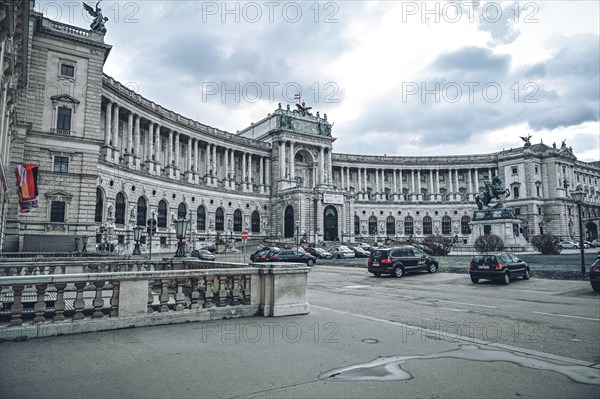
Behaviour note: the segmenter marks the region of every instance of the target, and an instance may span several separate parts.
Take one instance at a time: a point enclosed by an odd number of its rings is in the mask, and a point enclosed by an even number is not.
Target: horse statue
[[[505,195],[507,198],[510,194],[510,191],[504,187],[502,180],[498,176],[494,176],[491,182],[487,176],[484,179],[485,186],[482,192],[476,195],[475,200],[479,210],[483,210],[483,206],[489,206],[489,203],[494,199],[500,200],[499,195]],[[504,205],[502,203],[498,203],[493,207],[501,207]]]

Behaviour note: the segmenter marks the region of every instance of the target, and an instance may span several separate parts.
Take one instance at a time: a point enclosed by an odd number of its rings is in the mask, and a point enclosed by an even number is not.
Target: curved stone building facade
[[[526,238],[545,231],[565,238],[578,237],[577,211],[569,193],[579,184],[587,194],[584,211],[587,239],[597,238],[600,213],[600,163],[579,162],[570,148],[536,144],[510,150],[478,155],[428,157],[402,156],[367,156],[332,152],[335,134],[326,114],[311,114],[296,106],[279,105],[269,116],[234,134],[198,122],[168,110],[136,93],[102,72],[111,48],[98,33],[51,21],[31,10],[27,48],[27,82],[16,108],[15,124],[11,125],[8,175],[21,163],[39,164],[39,209],[21,214],[12,188],[4,199],[3,251],[73,251],[76,237],[88,237],[88,245],[105,239],[106,226],[114,226],[114,238],[127,245],[133,241],[133,227],[155,217],[158,225],[154,245],[168,247],[175,243],[174,219],[189,219],[193,240],[238,239],[245,230],[255,239],[273,238],[285,241],[381,241],[387,238],[419,239],[432,234],[442,234],[463,241],[469,236],[475,197],[487,176],[499,175],[511,193],[506,203],[517,210]]]

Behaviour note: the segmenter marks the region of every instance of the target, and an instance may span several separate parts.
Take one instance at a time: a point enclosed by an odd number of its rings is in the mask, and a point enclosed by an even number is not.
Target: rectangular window
[[[520,208],[515,208],[515,215],[519,216],[520,214]]]
[[[536,164],[535,169],[535,174],[539,174],[539,168]]]
[[[63,107],[59,107],[58,109],[57,122],[57,130],[62,131],[70,131],[71,129],[71,116],[72,110],[68,108]]]
[[[512,167],[512,174],[514,175],[518,174],[518,168],[516,167]]]
[[[64,223],[65,221],[65,202],[61,201],[52,201],[51,203],[51,207],[50,222],[55,222]]]
[[[69,158],[67,157],[58,156],[54,156],[54,161],[53,172],[62,173],[68,173],[69,162]]]
[[[61,64],[61,70],[60,74],[63,76],[74,77],[74,73],[75,67],[72,65],[66,64],[62,63],[64,64]]]

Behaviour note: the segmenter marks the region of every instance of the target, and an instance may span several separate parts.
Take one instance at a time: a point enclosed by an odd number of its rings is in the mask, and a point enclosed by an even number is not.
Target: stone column
[[[264,172],[264,162],[265,158],[261,156],[259,159],[259,193],[264,194],[265,185]]]
[[[147,151],[145,165],[145,169],[149,174],[154,174],[154,165],[152,161],[153,159],[153,154],[154,148],[153,150],[154,128],[154,122],[149,122],[149,128],[146,141],[146,147]]]
[[[367,200],[368,200],[368,192],[367,177],[368,169],[366,168],[364,168],[363,179],[364,177],[364,199]]]
[[[166,147],[167,155],[166,160],[167,158],[167,166],[168,176],[171,180],[172,179],[174,178],[174,174],[173,153],[173,131],[169,130],[168,142]]]
[[[213,143],[212,152],[213,150],[212,163],[212,167],[213,171],[212,178],[212,186],[215,187],[217,186],[217,145]]]
[[[253,174],[252,169],[252,154],[250,153],[248,153],[248,188],[249,192],[253,192],[253,185],[252,178]]]
[[[113,154],[113,162],[117,164],[119,163],[120,153],[118,145],[118,139],[119,117],[119,112],[120,108],[118,104],[115,104],[113,111],[113,121],[112,119],[113,125],[112,132]]]
[[[111,163],[112,159],[112,147],[111,143],[112,127],[112,109],[113,103],[108,101],[105,113],[105,140],[104,144],[105,150],[105,160]]]
[[[325,176],[324,153],[324,147],[320,147],[319,166],[320,175],[320,179],[319,180],[320,184],[325,184]]]
[[[380,200],[380,196],[379,177],[379,169],[376,168],[375,171],[375,180],[374,195],[374,199],[375,201],[379,201]]]
[[[289,152],[288,157],[289,155],[289,174],[290,172],[289,180],[293,182],[294,182],[295,174],[295,162],[294,155],[295,151],[294,146],[294,142],[290,140],[290,145]]]
[[[230,158],[229,154],[232,150],[225,148],[223,158],[224,156],[224,181],[223,181],[225,190],[226,189],[230,189],[230,178],[231,174],[230,169]]]
[[[430,169],[429,177],[430,183],[430,191],[429,200],[432,201],[435,199],[435,195],[433,179],[433,169]]]
[[[478,169],[475,169],[475,192],[478,193],[479,193],[479,180]]]
[[[348,167],[346,167],[346,183],[347,191],[350,191],[350,168]]]
[[[271,192],[271,168],[270,164],[271,160],[269,158],[265,158],[265,194],[270,194]]]
[[[472,175],[472,170],[470,169],[468,169],[468,199],[469,201],[473,201],[473,194]]]
[[[361,172],[362,168],[358,167],[360,168],[357,168],[357,176],[358,186],[359,196],[362,196],[363,189],[362,188]]]
[[[187,182],[191,184],[193,182],[192,161],[192,138],[188,136],[187,145],[187,151],[186,172],[186,178]]]
[[[193,139],[194,145],[194,162],[193,178],[194,184],[199,184],[199,144],[198,139]]]
[[[205,184],[208,186],[212,185],[211,184],[211,164],[210,160],[211,154],[211,144],[207,142],[205,150]]]
[[[231,151],[230,158],[231,176],[230,181],[230,188],[234,191],[236,187],[235,182],[235,160],[234,156],[235,150],[232,149]]]
[[[160,137],[161,126],[158,124],[156,124],[154,133],[155,139],[156,144],[154,150],[154,174],[160,177],[161,173],[161,162],[160,158],[161,144],[161,135]]]
[[[436,168],[436,200],[440,201],[440,179],[439,170],[440,169]]]
[[[134,161],[133,155],[134,151],[133,146],[133,119],[134,115],[130,112],[128,116],[127,139],[127,147],[125,153],[125,157],[128,168],[133,168],[133,159]]]
[[[411,188],[411,197],[412,201],[415,201],[416,197],[415,192],[415,172],[413,168],[411,171],[411,183],[412,181]]]
[[[285,143],[282,139],[278,142],[279,144],[279,174],[279,179],[282,180],[286,178],[285,173]]]
[[[423,200],[422,195],[421,176],[421,171],[419,168],[417,171],[417,199],[419,200]]]
[[[328,149],[327,162],[327,178],[328,176],[327,183],[331,185],[333,181],[333,177],[332,175],[333,171],[332,166],[332,158],[331,149]]]
[[[405,200],[404,196],[403,187],[403,170],[401,169],[399,169],[399,198],[402,202],[403,201]]]
[[[247,163],[246,157],[247,153],[243,152],[242,155],[242,191],[245,192],[248,190],[248,186],[247,181],[248,183],[247,172],[247,167],[246,163]]]
[[[393,174],[393,200],[394,202],[398,201],[397,181],[397,170],[395,169],[392,170]]]
[[[448,173],[449,189],[448,194],[449,192],[448,197],[449,201],[452,201],[454,197],[454,191],[452,177],[452,170],[450,169],[449,168]]]
[[[141,162],[140,153],[140,119],[141,119],[139,115],[136,115],[135,122],[135,131],[134,154],[134,167],[136,170],[140,170],[140,160]]]
[[[384,201],[386,197],[385,196],[386,189],[385,182],[385,169],[381,169],[381,200]]]
[[[455,192],[456,190],[455,200],[459,201],[461,200],[460,196],[459,179],[458,169],[455,169],[455,175],[456,187]]]
[[[174,132],[175,140],[174,148],[175,152],[175,164],[174,169],[175,175],[175,179],[178,180],[180,179],[180,173],[181,169],[180,164],[180,133],[178,132]]]

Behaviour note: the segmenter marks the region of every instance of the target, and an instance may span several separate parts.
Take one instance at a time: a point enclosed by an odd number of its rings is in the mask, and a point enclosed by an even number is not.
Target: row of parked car
[[[558,244],[564,249],[578,249],[580,248],[580,244],[579,242],[571,241],[562,241]],[[588,241],[583,240],[584,249],[600,247],[600,240]]]

